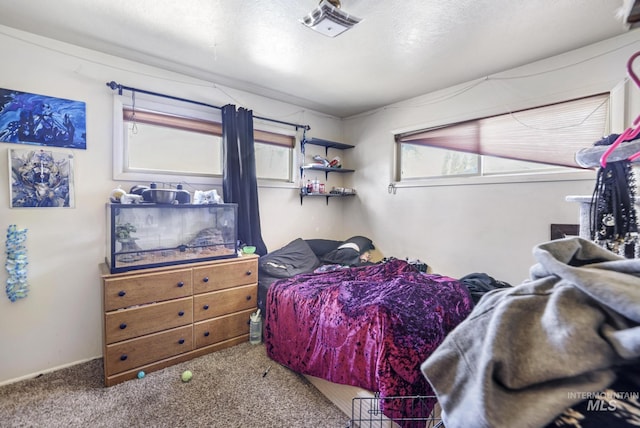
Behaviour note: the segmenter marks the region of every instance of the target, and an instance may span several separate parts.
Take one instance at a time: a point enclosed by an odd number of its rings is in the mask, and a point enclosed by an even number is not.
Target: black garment
[[[494,289],[511,287],[511,285],[506,282],[497,280],[485,273],[471,273],[459,279],[468,289],[472,297],[472,300],[477,304],[484,294]]]
[[[629,160],[624,159],[607,163],[605,167],[600,167],[597,172],[596,186],[593,193],[590,214],[590,221],[591,225],[590,238],[599,245],[613,252],[629,258],[635,258],[637,239],[637,221],[635,205],[635,178]],[[612,145],[618,136],[614,134],[599,141],[594,145]]]
[[[621,370],[616,381],[603,391],[593,394],[578,391],[574,392],[586,396],[584,400],[567,409],[545,428],[572,427],[589,428],[638,427],[640,423],[640,382],[637,376],[638,367],[631,366]]]

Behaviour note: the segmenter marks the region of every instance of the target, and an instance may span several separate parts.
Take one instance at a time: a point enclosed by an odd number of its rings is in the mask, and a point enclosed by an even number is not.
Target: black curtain
[[[256,254],[263,255],[267,254],[267,249],[261,234],[254,144],[252,111],[242,108],[236,109],[236,105],[227,105],[222,107],[223,151],[223,198],[226,203],[236,203],[238,207],[238,238],[243,244],[256,246]]]

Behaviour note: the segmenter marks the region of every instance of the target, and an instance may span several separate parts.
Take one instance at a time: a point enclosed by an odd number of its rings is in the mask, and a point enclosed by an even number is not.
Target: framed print
[[[4,142],[81,149],[86,149],[86,106],[84,102],[52,97],[0,88],[0,141]]]
[[[40,150],[9,149],[10,193],[10,208],[31,207],[75,207],[73,171],[73,155],[68,153],[58,153],[50,151]]]

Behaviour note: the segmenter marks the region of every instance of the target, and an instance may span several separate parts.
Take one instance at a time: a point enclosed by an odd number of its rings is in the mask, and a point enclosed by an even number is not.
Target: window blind
[[[257,142],[268,144],[281,146],[291,148],[295,147],[295,137],[287,135],[258,130],[254,130],[254,140]]]
[[[222,136],[222,125],[217,122],[185,117],[170,115],[144,110],[135,110],[125,107],[123,110],[123,120],[129,122],[136,122],[179,129],[195,132]]]
[[[134,110],[125,106],[123,109],[123,120],[130,122],[137,122],[180,129],[214,135],[222,136],[222,124],[217,122],[185,117],[170,115],[144,110]],[[292,136],[265,131],[259,130],[254,130],[254,141],[269,144],[287,147],[291,148],[295,146],[295,138]]]
[[[609,97],[607,93],[510,113],[397,135],[395,140],[399,143],[423,145],[504,158],[542,163],[561,166],[581,168],[575,160],[575,154],[581,149],[591,146],[605,135],[608,127]]]

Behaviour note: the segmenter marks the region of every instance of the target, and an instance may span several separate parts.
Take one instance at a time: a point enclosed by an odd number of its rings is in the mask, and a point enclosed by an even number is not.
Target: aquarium
[[[203,205],[181,204],[127,204],[109,203],[107,207],[107,243],[106,262],[112,274],[132,270],[235,257],[237,256],[237,204],[217,204]]]

